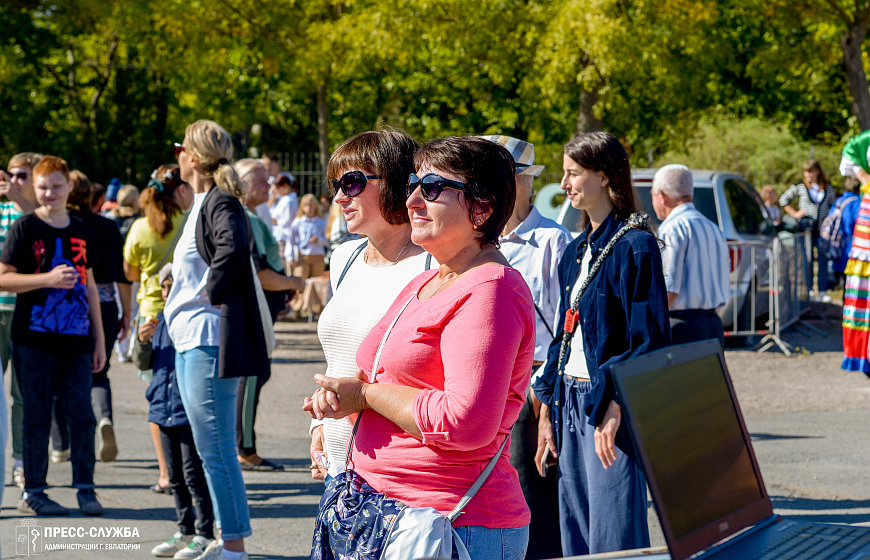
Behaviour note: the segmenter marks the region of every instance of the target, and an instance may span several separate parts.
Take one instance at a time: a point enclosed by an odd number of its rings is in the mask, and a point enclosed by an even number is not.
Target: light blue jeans
[[[219,346],[201,346],[185,352],[176,352],[176,374],[180,393],[192,430],[198,453],[202,460],[208,486],[215,512],[215,526],[221,530],[221,537],[225,540],[237,540],[251,535],[250,517],[245,486],[237,456],[236,439],[236,402],[239,383],[237,378],[218,378],[218,360]]]
[[[529,537],[529,526],[513,529],[492,529],[481,526],[462,526],[454,528],[465,545],[472,560],[524,560],[527,549]],[[454,559],[458,558],[454,550]]]

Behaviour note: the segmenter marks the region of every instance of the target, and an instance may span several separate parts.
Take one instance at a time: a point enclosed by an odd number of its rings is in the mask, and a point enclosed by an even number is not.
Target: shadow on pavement
[[[84,518],[94,520],[97,522],[102,519],[107,520],[138,520],[142,521],[163,520],[175,521],[176,517],[176,513],[174,507],[140,509],[126,508],[117,508],[107,507],[103,500],[104,512],[103,516],[93,517],[84,515],[76,508],[71,508],[69,516],[63,516],[44,518],[53,522],[58,522],[65,519]],[[4,508],[3,513],[3,518],[28,517],[33,517],[28,515],[19,513],[15,508]]]
[[[272,364],[322,364],[324,360],[320,359],[289,358],[273,357],[272,360]]]
[[[258,505],[250,504],[250,517],[253,519],[263,519],[267,518],[274,519],[299,518],[314,518],[318,512],[319,504],[284,504]]]
[[[786,516],[806,521],[833,523],[845,523],[850,524],[870,521],[870,500],[848,500],[816,499],[793,497],[784,497],[772,496],[771,499],[774,509],[783,510],[789,510]],[[846,510],[859,510],[852,513]]]
[[[792,435],[757,433],[751,433],[750,436],[753,441],[767,441],[789,439],[825,439],[821,436],[814,436]]]

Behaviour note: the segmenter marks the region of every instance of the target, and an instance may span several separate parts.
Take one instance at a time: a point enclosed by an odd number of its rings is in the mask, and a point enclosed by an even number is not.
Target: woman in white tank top
[[[429,255],[411,242],[411,228],[405,202],[405,191],[409,175],[414,172],[413,157],[419,145],[403,132],[384,130],[357,134],[345,141],[331,156],[327,170],[327,179],[334,192],[334,202],[340,206],[349,232],[363,236],[361,240],[349,241],[336,248],[330,262],[333,296],[321,315],[318,324],[318,334],[327,362],[326,375],[332,377],[352,377],[357,373],[356,352],[361,342],[384,315],[399,293],[414,277],[431,267]],[[321,481],[345,471],[347,443],[352,427],[347,419],[311,420],[311,438],[312,477]]]

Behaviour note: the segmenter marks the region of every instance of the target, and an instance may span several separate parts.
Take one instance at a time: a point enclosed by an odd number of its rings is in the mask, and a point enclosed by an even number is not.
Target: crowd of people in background
[[[508,136],[448,137],[421,145],[402,131],[386,129],[353,135],[334,150],[325,173],[331,196],[306,193],[274,154],[234,161],[231,136],[216,122],[198,121],[189,125],[172,162],[159,165],[142,191],[113,178],[105,189],[57,156],[25,153],[12,157],[0,183],[0,361],[12,377],[13,482],[23,489],[18,511],[35,516],[65,515],[69,511],[46,494],[48,462],[71,461],[79,508],[87,515],[102,515],[93,480],[95,461],[113,462],[120,452],[113,417],[109,356],[132,363],[147,386],[148,420],[160,474],[150,490],[174,496],[178,530],[151,552],[158,557],[246,560],[245,539],[252,534],[243,471],[278,471],[282,466],[260,454],[254,429],[261,391],[270,378],[276,321],[320,314],[317,327],[327,366],[302,409],[311,416],[311,476],[325,484],[313,538],[312,559],[387,547],[385,518],[407,508],[434,508],[452,522],[457,558],[547,558],[648,547],[646,480],[633,452],[609,366],[671,344],[725,337],[717,312],[730,298],[730,258],[724,234],[694,206],[693,172],[681,164],[661,167],[652,181],[652,205],[661,224],[655,232],[637,204],[627,152],[617,138],[605,132],[585,134],[564,145],[562,190],[584,217],[576,238],[532,205],[533,179],[541,174],[532,143]],[[867,334],[870,330],[870,198],[860,185],[870,183],[870,136],[863,134],[848,145],[843,160],[844,192],[839,197],[817,161],[806,162],[803,181],[778,194],[772,185],[759,191],[769,220],[782,228],[811,231],[815,251],[815,297],[844,282],[844,368],[870,373]],[[348,500],[354,501],[357,518],[348,520]]]

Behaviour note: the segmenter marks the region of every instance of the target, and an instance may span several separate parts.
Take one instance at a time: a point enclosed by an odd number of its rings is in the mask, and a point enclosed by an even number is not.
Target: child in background
[[[162,312],[139,326],[138,335],[144,350],[135,366],[142,370],[153,369],[153,378],[145,394],[149,402],[149,421],[158,425],[170,481],[170,487],[175,500],[179,530],[167,541],[152,548],[153,556],[189,560],[199,557],[214,538],[213,530],[214,520],[213,508],[201,460],[195,447],[192,431],[183,406],[175,375],[175,353]],[[159,272],[159,280],[164,301],[168,296],[173,282],[172,274],[172,263],[166,263]]]
[[[762,189],[760,193],[765,206],[765,210],[768,216],[775,226],[781,224],[781,211],[779,205],[779,198],[773,185],[765,185]]]
[[[48,443],[53,399],[60,395],[70,424],[76,428],[71,432],[71,456],[73,481],[80,509],[85,515],[100,515],[104,512],[94,492],[95,436],[95,420],[91,406],[92,373],[103,369],[106,356],[99,297],[89,257],[89,233],[85,224],[67,212],[66,205],[71,189],[70,176],[66,161],[54,156],[46,156],[33,168],[34,190],[39,207],[33,213],[19,218],[10,229],[0,257],[0,289],[18,294],[12,325],[13,360],[18,375],[24,402],[23,439],[24,492],[18,510],[27,515],[67,515],[69,510],[47,497]]]
[[[302,198],[296,218],[290,226],[288,240],[288,245],[295,247],[297,251],[289,252],[285,251],[285,259],[289,260],[293,275],[305,279],[320,276],[325,270],[324,257],[329,241],[326,235],[326,222],[322,215],[321,207],[317,198],[312,194],[306,194]]]
[[[268,203],[271,217],[273,235],[279,244],[281,254],[289,253],[292,249],[288,247],[289,232],[291,224],[299,209],[299,202],[297,197],[298,189],[298,184],[292,174],[285,172],[280,172],[274,179]],[[288,266],[285,270],[287,276],[293,275]]]
[[[326,235],[326,222],[322,215],[321,207],[317,198],[312,194],[306,194],[302,198],[297,216],[290,227],[287,247],[289,251],[285,252],[285,256],[294,275],[305,280],[322,275],[325,270],[325,256],[329,241]],[[298,294],[290,303],[291,311],[297,314],[305,307],[305,298]]]

